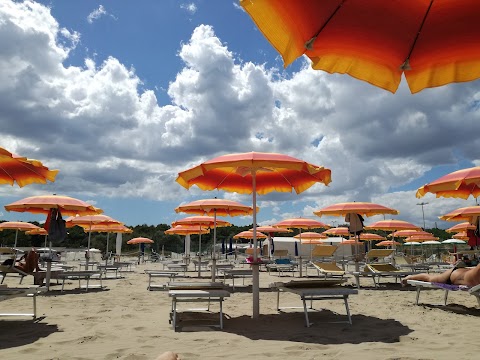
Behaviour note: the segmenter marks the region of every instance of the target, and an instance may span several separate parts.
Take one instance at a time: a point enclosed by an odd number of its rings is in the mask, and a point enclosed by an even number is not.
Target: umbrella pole
[[[200,233],[199,234],[199,246],[198,263],[198,278],[202,277],[201,276],[201,229],[201,223],[199,226]]]
[[[15,240],[14,244],[14,248],[18,247],[17,246],[18,231],[18,229],[16,229]]]
[[[302,242],[301,238],[302,230],[300,227],[299,238],[299,277],[303,277],[302,268],[303,264],[302,264],[301,247]]]
[[[217,212],[215,208],[214,210],[214,238],[213,245],[212,258],[211,277],[211,281],[215,283],[216,267],[216,222]]]
[[[87,249],[86,266],[86,270],[88,270],[89,266],[90,255],[90,251],[91,233],[91,229],[92,225],[90,222],[90,229],[88,239]]]
[[[109,251],[109,232],[107,232],[106,248],[105,257],[105,265],[108,265]]]
[[[256,221],[256,173],[253,168],[251,172],[252,178],[252,192],[253,214],[253,234],[254,250],[253,255],[252,274],[252,287],[253,309],[252,318],[257,319],[259,316],[259,266],[257,256],[257,237],[256,230],[257,226]]]

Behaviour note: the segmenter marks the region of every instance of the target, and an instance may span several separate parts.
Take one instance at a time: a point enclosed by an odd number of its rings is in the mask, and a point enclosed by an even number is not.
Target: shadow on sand
[[[57,325],[51,325],[39,322],[43,318],[38,318],[35,320],[0,320],[0,350],[31,344],[56,332],[60,331]]]

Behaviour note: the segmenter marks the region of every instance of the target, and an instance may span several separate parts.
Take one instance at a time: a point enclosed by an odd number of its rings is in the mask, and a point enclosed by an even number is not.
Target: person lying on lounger
[[[415,280],[428,282],[432,282],[443,283],[451,285],[465,285],[471,287],[475,286],[480,284],[480,263],[475,267],[470,268],[457,266],[458,262],[453,269],[446,270],[446,271],[440,274],[433,274],[421,273],[407,276],[402,279],[402,285],[405,286],[408,280]]]

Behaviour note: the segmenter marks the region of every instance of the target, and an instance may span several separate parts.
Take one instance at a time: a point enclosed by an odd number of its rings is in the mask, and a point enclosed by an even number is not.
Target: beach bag
[[[48,237],[50,241],[58,243],[63,243],[66,238],[67,233],[65,220],[63,220],[61,213],[59,209],[54,208],[50,210],[49,219],[50,217],[50,222],[48,228]]]

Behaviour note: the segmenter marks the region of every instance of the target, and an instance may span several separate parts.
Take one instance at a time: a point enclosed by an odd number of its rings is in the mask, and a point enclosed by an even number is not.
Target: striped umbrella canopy
[[[313,212],[316,216],[344,216],[350,213],[354,213],[369,217],[370,216],[385,214],[390,214],[395,215],[399,214],[398,210],[393,209],[385,206],[373,203],[367,202],[347,202],[343,203],[340,203],[328,206],[321,209]]]
[[[29,231],[33,230],[40,229],[39,227],[33,224],[26,222],[17,221],[13,221],[11,222],[6,222],[0,223],[0,231],[3,230],[9,229],[11,230],[15,230],[15,236],[14,247],[15,249],[17,245],[18,235],[18,231]]]
[[[469,230],[473,230],[477,227],[476,226],[471,224],[467,221],[468,222],[463,222],[455,225],[445,230],[446,232],[451,233],[456,233],[465,231]]]

